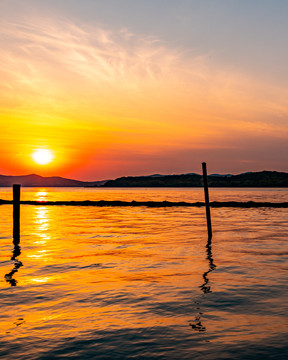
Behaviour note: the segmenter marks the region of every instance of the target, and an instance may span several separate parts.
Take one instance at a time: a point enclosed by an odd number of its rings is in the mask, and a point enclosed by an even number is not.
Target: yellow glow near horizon
[[[31,156],[36,163],[40,165],[46,165],[50,163],[54,158],[54,156],[52,151],[47,149],[38,149],[34,151]]]

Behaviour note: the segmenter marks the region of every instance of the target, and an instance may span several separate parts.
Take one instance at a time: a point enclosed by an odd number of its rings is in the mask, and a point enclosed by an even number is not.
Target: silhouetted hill
[[[122,177],[114,180],[102,181],[92,181],[88,182],[58,177],[43,177],[35,174],[20,176],[10,176],[0,175],[0,187],[9,187],[15,184],[20,184],[25,187],[95,187],[99,186],[110,187],[199,187],[203,186],[202,179],[202,175],[191,173],[192,174],[172,175],[161,175],[157,174],[148,176],[131,177]],[[210,187],[288,187],[288,173],[272,171],[264,171],[260,172],[252,172],[236,175],[225,174],[227,175],[214,174],[208,176],[208,183]]]
[[[288,187],[288,173],[272,171],[263,171],[261,172],[252,172],[236,175],[231,175],[229,174],[221,176],[218,174],[208,176],[208,184],[212,187]],[[123,177],[108,181],[102,186],[107,187],[198,187],[203,186],[202,180],[202,176],[197,174],[187,174],[185,175],[169,175],[158,177],[149,177],[145,176],[133,177]]]
[[[34,174],[18,176],[10,176],[0,175],[0,187],[8,187],[14,184],[20,184],[25,187],[92,187],[102,185],[106,181],[101,181],[85,182],[77,180],[63,178],[61,177],[44,177]]]

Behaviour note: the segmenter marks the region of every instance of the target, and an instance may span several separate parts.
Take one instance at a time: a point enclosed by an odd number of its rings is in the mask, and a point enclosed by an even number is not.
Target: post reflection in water
[[[209,261],[209,267],[208,271],[204,272],[203,275],[204,283],[200,286],[199,287],[204,294],[210,293],[212,292],[211,287],[211,285],[209,285],[209,281],[208,274],[213,271],[216,267],[213,260],[212,251],[212,236],[208,236],[206,247],[207,260]],[[193,330],[197,331],[198,332],[205,332],[206,328],[203,324],[201,320],[201,318],[203,314],[200,310],[200,303],[196,301],[198,313],[195,317],[195,318],[194,322],[189,324]]]
[[[17,285],[17,281],[13,278],[13,276],[23,264],[22,263],[18,258],[19,257],[21,253],[20,240],[20,234],[16,234],[14,231],[13,244],[14,248],[13,249],[11,260],[14,261],[14,267],[9,273],[5,274],[5,279],[11,286],[15,286]]]
[[[20,239],[20,233],[13,230],[13,249],[11,259],[14,263],[14,266],[12,270],[4,276],[6,281],[12,286],[17,286],[17,280],[13,278],[14,274],[17,273],[19,268],[23,266],[23,263],[18,259],[21,254]],[[39,236],[41,240],[36,242],[39,244],[44,245],[50,238],[46,233],[49,228],[48,209],[45,207],[36,208],[35,220],[37,232],[36,235]],[[42,189],[36,193],[35,196],[38,201],[46,201],[47,191],[44,189]],[[43,256],[43,251],[40,250],[39,253],[34,255],[34,257],[39,257]]]
[[[213,261],[212,252],[212,236],[209,236],[208,239],[206,246],[207,259],[209,262],[209,269],[208,271],[203,273],[203,276],[204,282],[200,287],[200,288],[204,293],[208,293],[212,292],[211,287],[209,284],[208,274],[213,271],[216,267],[216,266]]]

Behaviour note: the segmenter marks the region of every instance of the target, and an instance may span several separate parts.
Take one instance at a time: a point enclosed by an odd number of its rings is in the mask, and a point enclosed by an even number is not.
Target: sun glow
[[[51,150],[45,149],[38,149],[34,151],[31,156],[36,163],[40,165],[45,165],[50,163],[54,158],[53,152]]]

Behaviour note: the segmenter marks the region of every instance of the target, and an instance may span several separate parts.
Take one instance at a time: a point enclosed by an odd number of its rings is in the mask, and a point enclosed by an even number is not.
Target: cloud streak
[[[109,91],[114,90],[121,92],[132,90],[141,93],[150,92],[156,97],[158,90],[166,89],[166,93],[177,100],[177,92],[182,98],[186,93],[190,98],[190,102],[194,105],[198,102],[209,104],[227,109],[237,107],[247,108],[252,107],[259,112],[265,105],[265,110],[277,110],[286,114],[287,110],[287,89],[280,89],[270,84],[262,84],[260,80],[248,78],[238,72],[227,69],[221,69],[211,62],[208,55],[198,55],[194,57],[179,50],[172,49],[164,45],[158,38],[136,36],[124,28],[114,32],[99,26],[78,25],[66,19],[53,20],[49,19],[41,19],[28,22],[16,23],[6,23],[2,21],[2,48],[1,52],[2,66],[1,70],[5,80],[2,85],[7,92],[16,88],[21,87],[34,94],[43,92],[42,84],[47,84],[53,96],[57,99],[57,91],[61,93],[69,86],[71,92],[78,89],[71,89],[71,83],[76,82],[78,86],[86,88],[89,96],[89,91],[101,89],[101,93],[105,93],[104,84]]]

